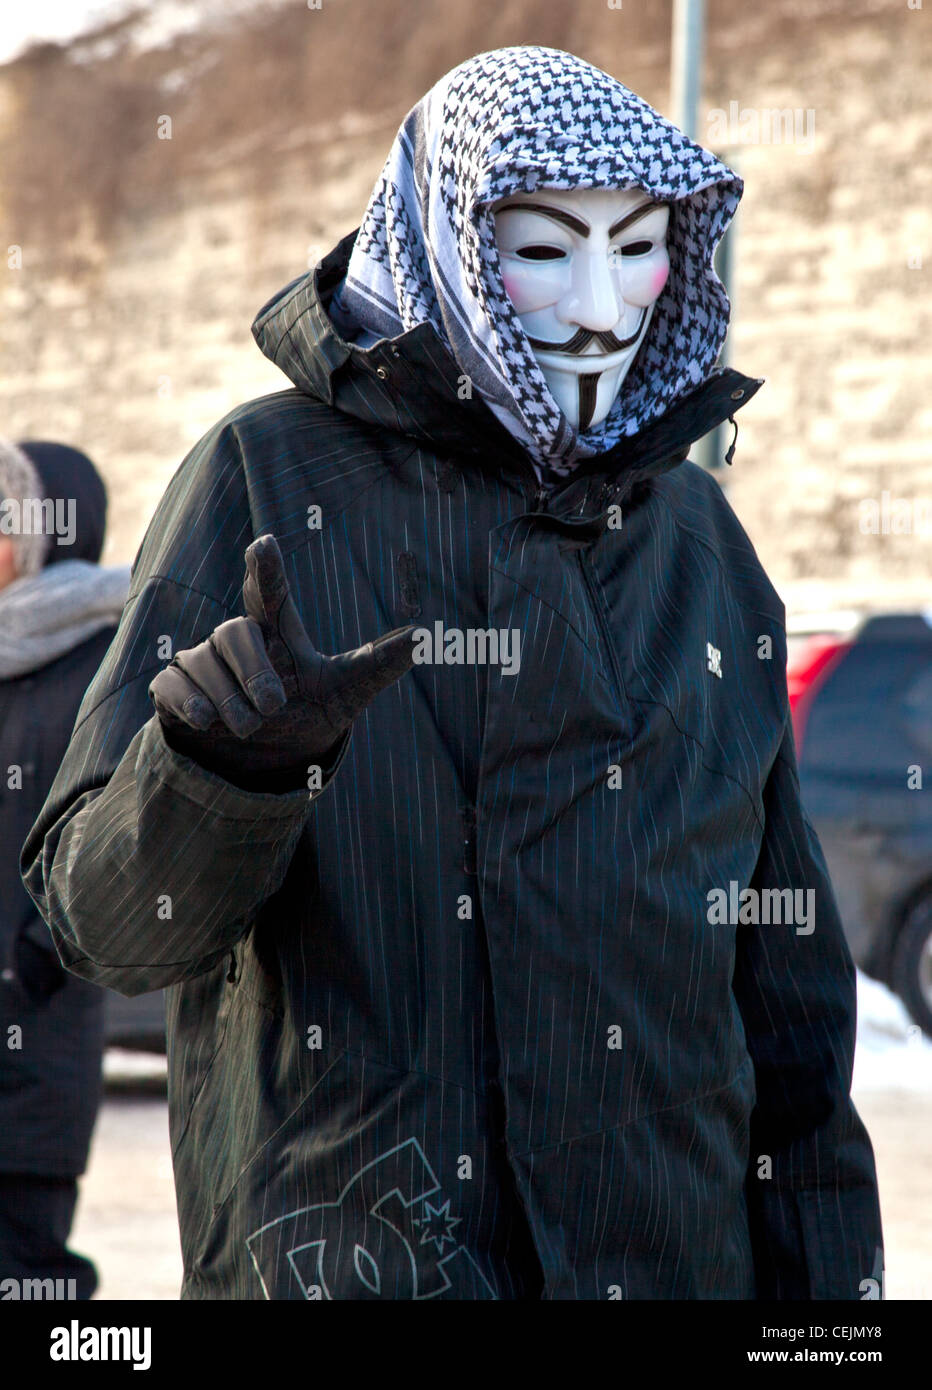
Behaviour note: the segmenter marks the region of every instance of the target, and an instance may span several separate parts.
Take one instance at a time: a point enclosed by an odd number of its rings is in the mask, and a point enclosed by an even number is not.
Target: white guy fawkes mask
[[[668,205],[649,198],[641,189],[586,189],[565,190],[542,189],[505,198],[494,205],[496,237],[505,289],[514,306],[553,398],[579,433],[605,420],[646,334],[655,304],[669,276],[669,261],[665,241],[669,217]]]

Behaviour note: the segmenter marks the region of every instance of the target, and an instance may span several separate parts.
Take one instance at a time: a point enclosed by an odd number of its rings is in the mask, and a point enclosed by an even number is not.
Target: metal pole
[[[730,325],[735,321],[734,275],[735,226],[733,220],[718,246],[713,262],[730,300],[731,308]],[[714,471],[725,472],[724,456],[731,439],[731,426],[726,422],[713,430],[699,442],[708,449],[708,456],[702,460],[703,465]],[[730,340],[727,336],[718,360],[720,365],[727,366],[730,360]],[[731,158],[730,165],[737,172],[735,160]]]
[[[718,246],[712,262],[729,298],[731,308],[730,327],[734,325],[736,316],[735,293],[735,271],[736,215]],[[732,427],[726,421],[698,440],[695,447],[695,461],[711,471],[726,472],[724,457],[732,437]],[[717,364],[726,367],[730,361],[730,337],[726,337]],[[727,162],[738,173],[737,161],[732,154]]]
[[[674,0],[671,54],[671,94],[672,120],[692,139],[698,139],[698,112],[701,93],[704,41],[704,0]]]
[[[674,0],[671,42],[671,77],[670,82],[672,119],[689,138],[703,144],[699,121],[704,53],[705,21],[704,0]],[[710,471],[722,469],[725,446],[723,428],[719,427],[695,442],[691,451],[693,461]],[[720,244],[715,260],[716,269],[727,290],[731,279],[732,257],[732,233],[728,233]],[[727,344],[719,360],[725,365]]]

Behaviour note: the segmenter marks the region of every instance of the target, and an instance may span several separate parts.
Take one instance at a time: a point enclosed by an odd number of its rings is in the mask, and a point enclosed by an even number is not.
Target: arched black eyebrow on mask
[[[564,224],[583,237],[588,237],[590,233],[590,227],[583,221],[574,215],[557,208],[532,202],[511,203],[500,211],[504,212],[512,210],[523,210],[538,213]]]
[[[511,203],[500,211],[521,210],[535,212],[562,223],[584,238],[589,236],[591,228],[580,218],[563,210],[548,205],[531,202]],[[608,234],[610,238],[652,211],[669,206],[667,202],[647,201],[637,207],[611,226]]]
[[[637,207],[611,226],[609,230],[609,239],[624,229],[650,212],[669,206],[667,202],[649,201]]]

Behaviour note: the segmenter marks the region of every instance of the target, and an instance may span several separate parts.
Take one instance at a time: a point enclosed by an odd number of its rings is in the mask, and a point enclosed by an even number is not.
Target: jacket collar
[[[365,350],[341,337],[325,309],[344,276],[358,228],[347,234],[313,270],[293,281],[263,307],[251,328],[258,345],[299,389],[369,423],[411,436],[437,452],[455,457],[494,458],[498,472],[509,464],[524,481],[535,476],[526,452],[478,397],[469,398],[458,366],[432,325],[425,323]],[[629,475],[645,478],[683,462],[692,443],[732,416],[756,393],[763,381],[729,368],[715,368],[706,380],[670,406],[664,414],[611,449],[583,462],[571,477]]]

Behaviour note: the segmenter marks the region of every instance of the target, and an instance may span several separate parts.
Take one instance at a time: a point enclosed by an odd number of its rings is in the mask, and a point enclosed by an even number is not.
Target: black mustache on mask
[[[642,329],[647,312],[646,306],[642,312],[635,332],[628,338],[620,339],[612,332],[591,331],[580,327],[572,337],[562,344],[534,338],[529,336],[528,340],[533,349],[577,355],[582,354],[592,341],[597,341],[606,352],[612,352],[629,347],[636,341]]]

